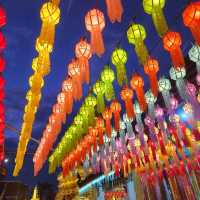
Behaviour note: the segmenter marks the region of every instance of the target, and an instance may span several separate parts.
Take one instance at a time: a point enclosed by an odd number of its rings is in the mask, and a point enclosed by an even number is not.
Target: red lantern
[[[126,112],[128,117],[130,118],[134,118],[135,115],[132,101],[133,97],[133,92],[130,88],[126,87],[125,87],[121,90],[121,94],[120,94],[122,99],[125,103]]]
[[[6,45],[6,41],[4,36],[2,32],[0,32],[0,53],[5,49]]]
[[[181,37],[179,33],[177,32],[168,32],[164,35],[163,40],[163,45],[165,50],[169,51],[172,61],[174,67],[176,68],[180,67],[180,68],[185,66],[184,56],[183,55],[182,51],[180,47],[182,43]]]
[[[106,108],[102,115],[105,121],[106,125],[106,132],[108,137],[110,138],[111,137],[112,127],[111,126],[112,112],[109,108]]]
[[[91,48],[90,43],[89,45],[85,39],[81,39],[80,42],[77,43],[75,48],[75,52],[76,56],[78,59],[78,63],[80,67],[81,71],[81,72],[83,75],[83,80],[81,81],[85,81],[88,85],[90,81],[90,72],[89,59],[90,59],[92,55],[91,50]]]
[[[91,34],[91,44],[92,52],[98,54],[96,55],[101,56],[104,52],[105,51],[104,47],[104,43],[102,34],[102,30],[103,30],[105,26],[105,22],[104,15],[100,10],[96,9],[92,9],[86,14],[85,19],[85,24],[86,28]]]
[[[98,130],[98,140],[99,138],[98,142],[99,140],[99,145],[103,145],[104,141],[103,139],[104,127],[104,121],[101,117],[97,117],[99,118],[96,118],[96,127]]]
[[[0,28],[6,24],[6,13],[4,8],[2,7],[0,7]]]
[[[117,100],[115,100],[111,103],[110,108],[114,115],[114,122],[115,130],[118,131],[120,130],[120,119],[121,105]]]
[[[74,88],[73,88],[75,92],[74,95],[75,95],[74,98],[78,100],[80,100],[82,96],[82,76],[81,72],[80,67],[78,64],[77,60],[72,60],[72,61],[68,66],[68,72],[69,76],[71,76],[73,83]]]
[[[93,145],[93,151],[96,152],[97,150],[97,144],[96,139],[98,135],[98,129],[96,128],[90,127],[89,130],[89,135],[91,136],[91,140],[93,141],[91,141]]]
[[[5,68],[5,59],[4,58],[0,56],[0,72],[3,72]]]
[[[136,92],[137,97],[139,105],[140,105],[140,109],[143,111],[145,111],[147,106],[145,99],[144,91],[143,86],[144,88],[144,82],[141,76],[140,75],[135,73],[136,74],[133,74],[130,84],[133,90],[137,91]]]
[[[64,92],[62,92],[58,94],[57,99],[58,104],[61,106],[62,112],[62,119],[63,123],[66,123],[66,104],[67,100],[66,96]]]
[[[188,27],[190,30],[197,44],[200,45],[200,6],[199,2],[195,2],[188,5],[185,9],[182,14],[184,25]]]
[[[121,22],[121,20],[123,12],[123,7],[121,1],[122,0],[105,0],[107,8],[107,13],[109,18],[112,23],[114,23],[116,21]]]
[[[157,60],[155,59],[150,58],[144,66],[144,72],[149,76],[150,84],[152,92],[156,98],[157,94],[158,96],[158,88],[157,73],[159,70],[159,64]]]

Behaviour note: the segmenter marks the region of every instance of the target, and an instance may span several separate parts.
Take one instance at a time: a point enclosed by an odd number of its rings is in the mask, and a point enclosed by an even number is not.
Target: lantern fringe
[[[118,83],[121,87],[122,86],[124,82],[125,83],[127,84],[128,81],[126,73],[126,69],[125,65],[118,65],[116,66],[117,78]]]
[[[172,61],[174,67],[176,68],[180,67],[180,68],[185,66],[185,62],[183,54],[181,49],[180,48],[181,47],[176,48],[175,50],[171,50],[170,53]]]
[[[192,34],[194,38],[196,43],[198,44],[196,45],[200,45],[200,29],[198,25],[196,26],[191,26],[190,29]]]
[[[135,118],[135,114],[133,106],[132,99],[127,99],[125,102],[126,113],[127,113],[128,118]]]
[[[106,129],[106,133],[109,138],[111,137],[112,128],[111,125],[111,121],[109,120],[105,120]]]
[[[138,102],[141,110],[144,111],[145,111],[147,107],[147,102],[146,104],[144,93],[143,88],[138,87],[136,91]]]
[[[118,132],[120,129],[120,113],[119,112],[115,112],[114,115],[114,122],[115,130]]]
[[[97,112],[99,113],[103,113],[105,109],[105,103],[103,94],[98,94],[97,97]]]
[[[108,82],[110,83],[106,83],[105,97],[107,101],[112,101],[110,100],[114,99],[115,95],[115,93],[112,83]]]
[[[158,95],[158,84],[157,75],[155,74],[150,74],[149,77],[151,90],[154,96],[157,97]]]
[[[82,89],[82,83],[81,76],[78,76],[76,75],[72,77],[73,84],[75,88],[74,88],[73,92],[74,90],[74,97],[76,100],[80,100],[81,99],[83,94]]]
[[[140,44],[137,43],[135,46],[135,51],[138,57],[140,64],[144,65],[147,61],[149,57],[149,54],[147,48],[143,42],[138,43]]]

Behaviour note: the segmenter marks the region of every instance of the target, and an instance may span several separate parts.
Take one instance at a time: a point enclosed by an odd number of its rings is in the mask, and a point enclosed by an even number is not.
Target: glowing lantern
[[[172,80],[176,81],[176,86],[178,90],[178,92],[181,98],[186,101],[188,100],[187,93],[186,95],[185,81],[184,79],[186,75],[186,71],[184,67],[182,68],[176,68],[172,67],[170,70],[170,76]]]
[[[62,109],[62,119],[63,123],[66,123],[66,104],[67,100],[66,96],[64,92],[62,92],[58,94],[57,99],[58,105],[59,103]]]
[[[170,109],[170,92],[169,92],[171,89],[171,84],[169,80],[170,79],[162,78],[161,78],[158,83],[159,87],[159,90],[162,94],[162,96],[164,100],[165,105],[168,109],[169,111]]]
[[[56,103],[53,107],[53,113],[59,116],[57,123],[61,123],[61,122],[63,119],[63,112],[64,112],[63,108],[60,104]]]
[[[112,23],[114,23],[116,21],[121,22],[121,20],[123,12],[123,7],[121,1],[122,0],[105,0],[107,8],[107,13],[109,18]]]
[[[118,83],[121,87],[124,82],[127,83],[127,79],[126,70],[125,64],[127,63],[127,54],[125,50],[120,48],[116,48],[113,52],[111,57],[113,65],[115,65],[117,73],[117,77]]]
[[[155,117],[154,105],[157,99],[157,97],[155,97],[153,93],[152,94],[151,90],[148,90],[145,94],[146,101],[148,105],[148,113],[151,118],[154,119]]]
[[[104,112],[102,113],[103,119],[104,117],[105,123],[106,133],[109,138],[111,137],[112,127],[111,126],[112,112],[109,108],[106,108]]]
[[[71,76],[73,83],[74,98],[78,100],[80,100],[82,96],[82,75],[84,74],[81,74],[80,66],[78,64],[77,60],[72,60],[70,64],[68,66],[68,72],[69,76]]]
[[[65,102],[66,104],[66,111],[68,114],[72,112],[73,102],[74,104],[73,96],[73,92],[74,90],[72,78],[68,77],[67,79],[63,81],[62,88],[62,90],[65,94],[67,101]]]
[[[104,96],[106,87],[105,89],[105,83],[101,81],[97,81],[93,87],[93,91],[97,96],[97,111],[98,113],[102,113],[104,111],[105,107]]]
[[[90,72],[89,59],[90,59],[92,55],[91,52],[91,48],[90,43],[89,45],[85,39],[82,39],[76,44],[75,49],[75,53],[78,60],[78,63],[80,67],[83,79],[83,81],[85,81],[88,85],[90,81]]]
[[[135,75],[134,73],[130,82],[130,84],[133,90],[135,90],[137,97],[141,110],[145,111],[146,109],[146,104],[144,92],[143,86],[144,88],[144,82],[141,76],[140,75],[135,73]]]
[[[59,114],[55,113],[54,113],[50,115],[49,119],[49,123],[53,128],[54,126],[54,131],[53,131],[56,136],[61,130],[61,123],[59,123],[57,122],[61,119],[60,118]]]
[[[159,64],[157,60],[150,58],[144,66],[144,71],[149,77],[150,82],[151,90],[155,97],[156,96],[158,95],[158,87],[157,74],[159,70]]]
[[[159,36],[161,37],[168,31],[168,27],[163,11],[163,9],[165,5],[165,0],[143,0],[143,3],[144,11],[148,14],[152,16],[153,22]]]
[[[123,116],[123,120],[125,123],[127,129],[128,137],[132,137],[134,139],[135,138],[135,134],[133,130],[132,124],[133,120],[133,118],[129,118],[127,114],[124,114]]]
[[[90,95],[88,96],[87,96],[85,100],[85,104],[89,109],[89,116],[90,116],[88,120],[89,120],[89,124],[93,125],[93,124],[95,117],[95,107],[97,104],[97,100],[95,96]]]
[[[97,150],[97,146],[96,139],[98,135],[98,129],[96,128],[90,127],[89,130],[89,134],[91,137],[92,142],[93,146],[93,151],[96,152]]]
[[[44,82],[43,77],[38,73],[36,73],[29,78],[29,84],[31,88],[32,93],[35,94],[39,95],[42,87],[44,86]]]
[[[86,28],[91,34],[91,44],[92,52],[98,54],[96,55],[101,56],[104,52],[105,51],[104,47],[104,43],[103,39],[102,32],[105,26],[105,22],[104,15],[100,10],[96,9],[92,9],[86,14],[85,19],[85,24]]]
[[[126,112],[129,118],[134,118],[135,114],[134,112],[132,100],[133,98],[133,91],[129,88],[128,87],[124,87],[121,91],[121,94],[120,95],[122,99],[125,103]]]
[[[120,129],[120,119],[121,105],[117,100],[115,100],[111,103],[110,108],[114,115],[114,126],[116,131],[119,131]]]
[[[99,140],[97,141],[99,141],[99,145],[103,145],[104,140],[103,142],[104,125],[104,121],[101,117],[97,117],[99,118],[96,118],[96,127],[98,130],[98,136]]]
[[[168,32],[164,35],[163,40],[163,45],[165,50],[168,51],[169,51],[173,65],[176,68],[180,68],[185,66],[184,56],[183,55],[182,51],[180,47],[182,43],[181,37],[179,33],[177,32]]]
[[[6,65],[5,60],[4,58],[0,56],[0,72],[3,72],[5,68],[5,63]]]
[[[192,3],[188,5],[185,9],[182,14],[184,25],[188,27],[192,33],[193,36],[197,44],[200,45],[200,35],[199,37],[200,29],[199,27],[200,23],[200,19],[199,15],[200,11],[199,7],[196,3]]]
[[[134,107],[134,108],[136,116],[136,120],[139,130],[138,132],[143,131],[144,127],[141,116],[143,112],[140,107],[138,102],[136,101],[135,100]]]
[[[132,24],[129,28],[127,32],[127,36],[129,43],[134,44],[135,46],[135,51],[141,64],[145,64],[149,56],[148,53],[148,51],[144,43],[144,41],[146,37],[146,32],[143,26],[139,24]]]
[[[4,8],[2,7],[0,7],[0,28],[5,25],[7,21],[6,17],[6,13]]]
[[[0,32],[0,53],[5,49],[6,45],[6,41],[4,36],[2,32]]]
[[[89,124],[89,118],[92,116],[89,116],[90,112],[89,111],[89,107],[85,106],[87,105],[82,105],[79,112],[80,115],[84,117],[83,118],[84,123],[83,124],[84,130],[87,130],[89,125],[93,125],[91,124]]]
[[[79,135],[84,134],[88,131],[85,129],[84,129],[83,125],[84,121],[84,117],[80,114],[79,113],[76,117],[75,115],[74,122],[74,123],[79,129],[78,133],[79,132],[78,134],[81,134]]]
[[[106,100],[110,101],[114,98],[115,94],[114,89],[112,83],[113,82],[115,78],[114,71],[108,66],[107,65],[103,71],[102,71],[101,75],[101,79],[105,84],[105,96]]]

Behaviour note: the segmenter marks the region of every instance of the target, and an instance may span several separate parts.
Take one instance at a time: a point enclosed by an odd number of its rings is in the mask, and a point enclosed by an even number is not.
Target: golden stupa
[[[39,193],[38,192],[37,185],[34,189],[32,198],[30,199],[33,200],[40,200]]]

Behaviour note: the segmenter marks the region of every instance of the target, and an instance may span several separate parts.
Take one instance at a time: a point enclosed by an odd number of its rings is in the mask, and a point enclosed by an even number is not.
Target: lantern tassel
[[[180,67],[184,67],[185,65],[184,57],[182,52],[180,48],[176,48],[175,50],[170,51],[170,55],[171,55],[172,62],[175,68]]]
[[[124,84],[122,83],[127,83],[128,80],[126,74],[126,69],[125,65],[118,65],[116,66],[117,76],[117,80],[119,85],[121,86]]]
[[[145,111],[147,107],[147,105],[145,99],[143,88],[139,88],[139,86],[136,91],[137,96],[139,105],[140,105],[140,109],[143,111]]]
[[[115,94],[113,86],[111,82],[107,83],[106,82],[106,86],[105,97],[107,101],[111,101],[115,96]]]
[[[154,96],[157,97],[158,93],[158,84],[157,75],[155,74],[153,74],[149,76],[151,90]]]
[[[112,130],[111,125],[111,121],[110,120],[106,120],[106,125],[105,123],[106,127],[106,132],[108,137],[110,138],[111,136],[111,132]]]
[[[134,118],[135,116],[134,109],[133,108],[133,104],[131,99],[127,99],[125,102],[125,106],[128,118]]]
[[[82,97],[82,83],[81,76],[76,76],[72,77],[74,84],[76,88],[73,90],[76,90],[75,96],[76,94],[76,99],[80,100]]]
[[[71,93],[67,93],[66,96],[66,100],[65,104],[66,108],[66,113],[68,114],[72,112],[73,102],[73,97]]]
[[[120,113],[119,112],[115,112],[114,115],[114,120],[115,130],[118,132],[120,129]]]
[[[103,113],[103,112],[105,109],[105,104],[103,95],[99,95],[101,94],[97,95],[97,112],[99,113]]]
[[[138,43],[135,47],[135,51],[139,59],[140,63],[144,65],[146,62],[149,56],[147,48],[143,42]]]
[[[198,44],[196,45],[200,45],[200,29],[198,25],[196,26],[191,26],[190,29],[194,38],[196,43]]]

